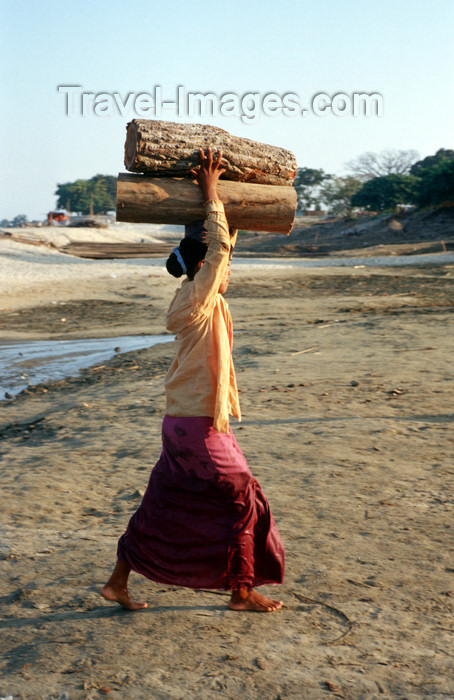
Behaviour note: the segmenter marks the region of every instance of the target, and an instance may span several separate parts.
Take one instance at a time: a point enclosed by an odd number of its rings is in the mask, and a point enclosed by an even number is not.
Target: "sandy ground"
[[[452,669],[454,576],[453,537],[453,341],[452,324],[454,268],[444,265],[430,268],[297,270],[237,271],[227,294],[236,329],[234,353],[244,420],[232,428],[268,498],[286,546],[287,570],[283,587],[263,590],[284,600],[285,609],[272,615],[235,613],[226,609],[227,593],[165,587],[132,574],[131,585],[134,595],[149,602],[148,610],[131,614],[103,601],[97,594],[114,564],[116,541],[139,502],[160,449],[160,428],[164,405],[163,378],[172,357],[172,344],[121,355],[76,377],[30,389],[13,400],[0,402],[1,498],[0,516],[1,616],[0,696],[18,698],[113,698],[167,700],[258,699],[265,700],[454,698]],[[46,285],[35,281],[0,287],[0,334],[2,338],[76,338],[164,332],[164,313],[177,284],[155,268],[138,265],[115,272],[85,264]]]

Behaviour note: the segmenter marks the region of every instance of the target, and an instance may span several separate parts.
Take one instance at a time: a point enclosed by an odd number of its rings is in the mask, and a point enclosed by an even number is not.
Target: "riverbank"
[[[131,587],[139,599],[149,600],[148,610],[132,615],[106,603],[97,595],[113,564],[117,539],[138,504],[160,450],[160,427],[164,406],[163,379],[173,355],[172,343],[121,355],[70,378],[29,389],[13,400],[1,402],[2,501],[1,505],[2,645],[0,695],[30,698],[139,698],[143,699],[284,698],[291,700],[330,698],[443,698],[454,693],[451,666],[454,571],[452,566],[453,462],[452,337],[453,267],[441,264],[435,267],[328,269],[235,269],[227,296],[235,325],[234,356],[244,421],[232,427],[253,471],[267,494],[287,550],[287,574],[279,595],[286,607],[273,615],[237,614],[226,609],[227,596],[221,592],[198,592],[155,584],[133,574]],[[134,262],[121,274],[85,263],[50,284],[0,289],[0,331],[3,337],[63,339],[163,333],[165,309],[179,283],[152,267]]]
[[[145,283],[144,298],[157,299],[165,304],[168,297],[179,286],[179,281],[169,276],[165,269],[165,258],[139,258],[104,260],[89,260],[62,253],[48,246],[34,246],[16,241],[0,239],[0,312],[50,304],[57,305],[73,299],[86,300],[98,297],[115,301],[127,295],[137,281],[143,289]],[[252,258],[237,256],[232,260],[232,270],[239,279],[248,279],[253,276],[269,275],[284,276],[296,268],[315,270],[319,277],[331,274],[340,275],[354,275],[363,268],[383,268],[383,274],[389,274],[386,268],[430,268],[441,271],[449,278],[454,260],[454,252],[446,252],[406,255],[393,255],[390,251],[381,255],[364,255],[357,252],[356,257],[339,256],[320,258],[302,258],[273,256]],[[126,295],[120,290],[126,285]],[[0,337],[5,328],[0,326]]]

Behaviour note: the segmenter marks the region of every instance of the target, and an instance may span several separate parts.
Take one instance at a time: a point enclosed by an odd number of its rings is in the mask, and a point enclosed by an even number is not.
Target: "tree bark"
[[[205,218],[205,210],[201,190],[197,183],[188,179],[150,177],[145,175],[119,174],[117,182],[117,220],[140,223],[165,223],[182,225]],[[238,229],[288,234],[291,230],[296,210],[296,191],[293,187],[264,185],[224,181],[218,181],[217,191],[224,205],[229,226]]]
[[[194,124],[186,124],[140,119],[135,119],[127,125],[127,133],[125,145],[125,168],[131,172],[141,172],[160,176],[183,177],[188,176],[188,171],[199,164],[198,149],[210,146],[216,151],[223,149],[222,166],[227,169],[222,179],[260,184],[291,186],[296,174],[297,166],[296,159],[290,151],[277,147],[234,136],[222,129],[208,125]]]

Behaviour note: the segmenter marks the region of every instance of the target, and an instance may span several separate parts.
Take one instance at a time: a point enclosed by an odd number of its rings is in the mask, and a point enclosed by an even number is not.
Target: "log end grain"
[[[125,168],[128,170],[133,171],[136,157],[137,143],[137,127],[134,120],[127,124],[127,134],[125,142],[124,161]]]

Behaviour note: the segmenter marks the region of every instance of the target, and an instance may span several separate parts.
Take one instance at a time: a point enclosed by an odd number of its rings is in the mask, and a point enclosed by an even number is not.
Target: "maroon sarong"
[[[131,519],[125,532],[118,542],[118,558],[126,561],[133,570],[157,582],[194,588],[234,589],[240,584],[252,586],[283,582],[284,552],[279,533],[260,485],[253,476],[231,430],[229,434],[217,432],[212,426],[212,417],[183,417],[177,418],[165,416],[162,428],[163,451],[151,474],[149,483],[141,505]]]

